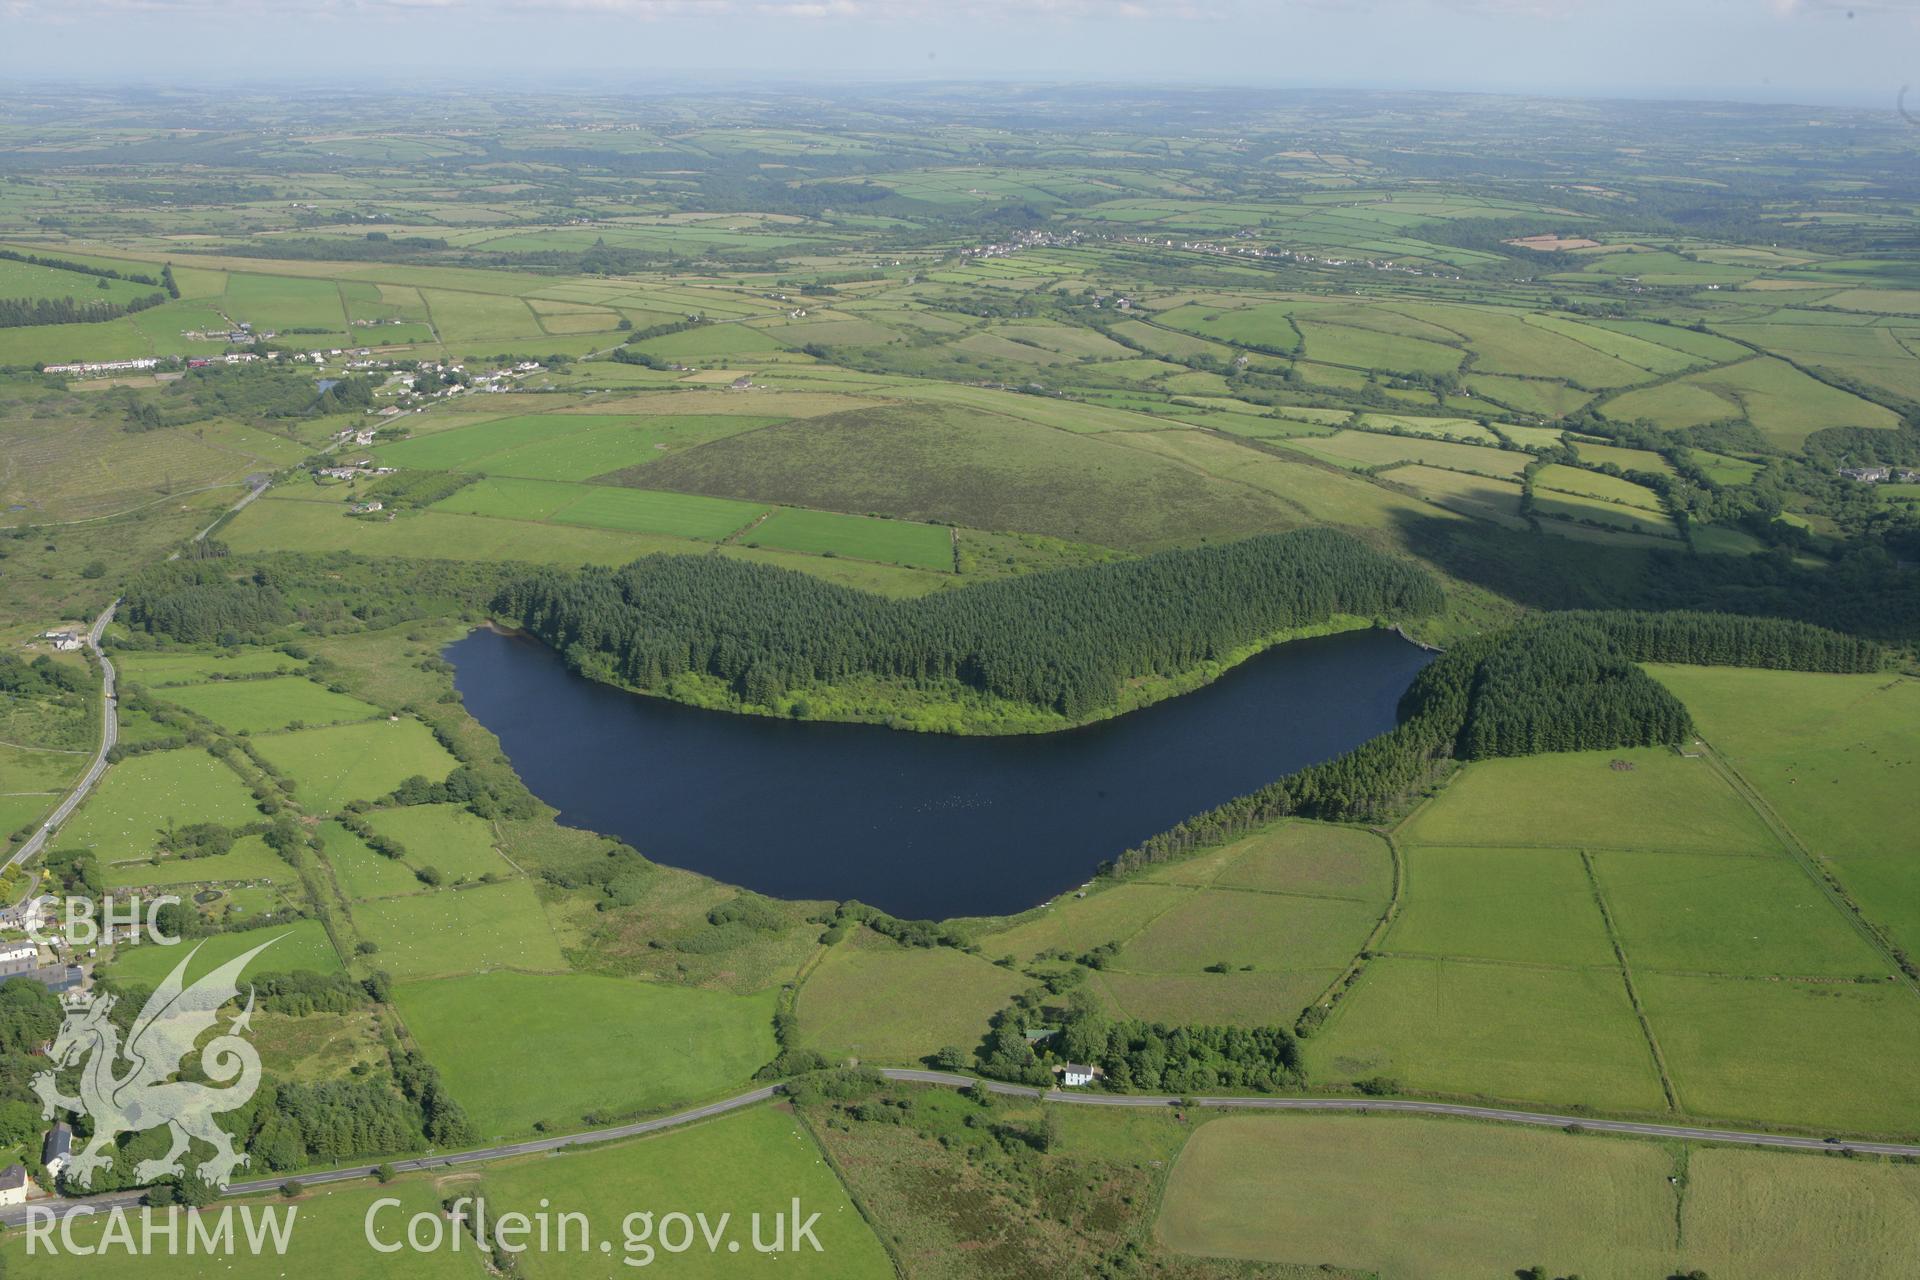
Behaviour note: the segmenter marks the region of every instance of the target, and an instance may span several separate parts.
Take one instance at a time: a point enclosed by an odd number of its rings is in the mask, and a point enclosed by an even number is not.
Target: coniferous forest
[[[1420,617],[1441,607],[1441,589],[1427,572],[1331,530],[1312,529],[997,582],[910,600],[890,600],[794,572],[717,557],[653,555],[616,570],[540,571],[511,582],[492,605],[564,655],[577,670],[594,678],[651,690],[686,672],[725,679],[747,703],[766,704],[787,691],[862,674],[920,683],[954,679],[987,693],[1079,717],[1113,704],[1124,680],[1178,673],[1279,632],[1349,614],[1385,620]]]

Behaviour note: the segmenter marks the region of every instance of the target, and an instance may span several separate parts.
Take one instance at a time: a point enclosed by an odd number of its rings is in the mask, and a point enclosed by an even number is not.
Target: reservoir
[[[468,710],[498,736],[520,777],[569,824],[616,836],[649,857],[777,897],[863,901],[907,919],[1020,912],[1088,880],[1101,862],[1197,813],[1309,764],[1325,761],[1395,726],[1396,701],[1432,655],[1386,631],[1358,631],[1290,642],[1251,659],[1202,689],[1091,726],[1042,735],[954,737],[862,725],[791,721],[699,709],[598,684],[570,672],[558,655],[533,638],[480,629],[445,650]]]

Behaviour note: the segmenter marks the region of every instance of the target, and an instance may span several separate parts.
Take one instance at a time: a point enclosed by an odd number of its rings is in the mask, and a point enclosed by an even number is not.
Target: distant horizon
[[[1715,102],[1892,110],[1902,86],[1920,78],[1920,4],[1903,0],[1623,0],[1601,14],[1569,0],[1178,0],[1152,6],[1127,0],[350,0],[30,0],[0,0],[8,47],[0,55],[1,90],[56,85],[218,86],[401,83],[403,87],[481,88],[488,84],[557,92],[591,82],[638,78],[661,86],[700,81],[715,87],[988,82],[1185,85],[1256,90],[1474,93],[1581,100]]]
[[[1860,88],[1743,93],[1733,89],[1691,90],[1680,87],[1463,87],[1432,84],[1333,81],[1305,82],[1203,77],[1192,75],[1101,77],[1037,71],[1006,72],[949,70],[937,77],[912,77],[863,68],[821,69],[809,75],[772,75],[725,69],[638,69],[580,68],[527,71],[477,66],[441,75],[409,73],[401,83],[392,71],[369,70],[357,76],[283,73],[250,77],[78,74],[6,75],[0,79],[0,101],[39,92],[151,93],[254,92],[318,96],[330,93],[372,91],[403,99],[453,91],[476,96],[489,89],[562,98],[670,97],[750,90],[766,94],[914,87],[927,90],[1004,86],[1037,89],[1239,92],[1305,95],[1363,94],[1656,105],[1832,110],[1896,116],[1904,96],[1907,113],[1920,116],[1920,78],[1881,94]]]

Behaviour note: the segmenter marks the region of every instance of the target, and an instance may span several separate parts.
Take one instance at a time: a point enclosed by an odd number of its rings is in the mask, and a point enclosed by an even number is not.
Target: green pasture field
[[[12,299],[49,299],[70,298],[82,304],[108,302],[121,305],[157,292],[156,287],[123,280],[110,280],[77,272],[9,260],[0,260],[0,297]]]
[[[291,550],[309,552],[346,551],[364,555],[439,558],[472,561],[620,565],[653,551],[698,552],[710,550],[710,544],[673,537],[558,524],[542,524],[429,510],[389,522],[347,518],[343,507],[332,503],[266,499],[251,504],[221,535],[235,551]]]
[[[15,1273],[52,1280],[201,1280],[214,1270],[231,1280],[282,1280],[291,1274],[324,1275],[333,1280],[387,1280],[399,1273],[411,1280],[483,1280],[485,1273],[473,1249],[407,1253],[403,1274],[391,1256],[377,1252],[367,1244],[365,1220],[374,1201],[388,1196],[401,1202],[377,1218],[382,1240],[402,1240],[409,1217],[438,1212],[443,1190],[424,1178],[409,1177],[384,1186],[356,1183],[305,1191],[294,1207],[291,1241],[284,1256],[267,1247],[256,1253],[241,1245],[212,1265],[205,1253],[188,1253],[186,1210],[154,1210],[156,1230],[172,1225],[179,1243],[172,1253],[158,1235],[159,1246],[144,1254],[116,1244],[100,1247],[109,1218],[77,1216],[70,1227],[76,1244],[99,1253],[39,1250],[29,1259],[25,1232],[11,1230],[0,1249],[0,1259],[11,1263]],[[257,1224],[265,1211],[285,1215],[290,1207],[277,1200],[253,1200],[249,1205]],[[244,1242],[244,1222],[236,1219],[232,1229]]]
[[[335,693],[309,679],[297,675],[259,679],[219,681],[205,684],[172,686],[156,692],[156,696],[203,716],[231,732],[260,733],[284,729],[293,724],[322,725],[365,719],[382,714],[381,709],[344,694]]]
[[[1136,320],[1126,320],[1111,326],[1114,333],[1144,350],[1177,359],[1200,355],[1209,355],[1230,360],[1233,348]]]
[[[738,323],[716,323],[638,343],[638,349],[661,358],[683,361],[710,361],[740,356],[756,356],[781,350],[780,344],[761,330]]]
[[[566,1154],[558,1160],[538,1157],[488,1167],[484,1185],[500,1209],[536,1213],[540,1204],[551,1202],[550,1212],[583,1212],[599,1231],[616,1231],[636,1206],[657,1206],[656,1214],[705,1207],[710,1221],[730,1212],[732,1239],[751,1243],[751,1216],[760,1214],[765,1240],[772,1237],[771,1219],[797,1197],[808,1213],[820,1214],[813,1232],[822,1247],[763,1257],[744,1245],[739,1252],[696,1250],[677,1255],[655,1253],[656,1261],[678,1275],[713,1280],[772,1272],[802,1280],[883,1280],[896,1274],[888,1255],[827,1164],[809,1133],[790,1113],[764,1105],[636,1142]],[[532,1280],[605,1280],[609,1270],[605,1254],[556,1252],[525,1254],[525,1271]],[[623,1256],[624,1244],[615,1234],[615,1257]]]
[[[235,273],[229,276],[221,307],[236,321],[250,322],[258,329],[318,328],[322,333],[309,336],[288,335],[285,342],[294,347],[336,344],[349,329],[339,290],[332,281],[280,276]]]
[[[1594,854],[1594,868],[1630,963],[1637,967],[1748,976],[1825,977],[1884,976],[1887,965],[1801,867],[1783,856],[1743,857],[1657,853],[1609,853]]]
[[[1759,539],[1741,530],[1714,525],[1696,523],[1689,527],[1689,536],[1696,550],[1703,554],[1746,555],[1765,550],[1765,545]]]
[[[13,843],[11,833],[31,825],[37,826],[58,803],[63,793],[57,791],[37,792],[0,791],[0,850],[10,851]]]
[[[1417,846],[1406,849],[1405,901],[1382,947],[1392,953],[1567,965],[1612,966],[1615,960],[1604,920],[1578,853],[1563,849],[1459,848]]]
[[[549,519],[563,507],[579,496],[580,486],[569,482],[488,476],[462,487],[432,506],[434,513],[474,515],[508,519],[541,521]]]
[[[1516,478],[1532,459],[1528,454],[1422,438],[1415,438],[1342,430],[1330,436],[1301,437],[1286,442],[1287,446],[1346,465],[1373,467],[1396,463],[1413,463],[1504,478]]]
[[[1533,511],[1540,516],[1578,522],[1596,522],[1604,526],[1655,537],[1677,538],[1677,532],[1670,518],[1662,511],[1654,511],[1582,495],[1536,488],[1533,497]],[[1582,473],[1603,480],[1610,478],[1592,473]]]
[[[431,731],[417,719],[406,717],[394,722],[382,720],[280,734],[262,741],[258,750],[298,784],[297,799],[309,814],[330,812],[355,799],[376,799],[387,794],[412,775],[423,775],[433,782],[442,781],[457,763],[434,739]]]
[[[1550,331],[1528,321],[1527,313],[1506,309],[1457,306],[1422,307],[1405,309],[1461,334],[1477,357],[1473,367],[1479,373],[1522,375],[1562,379],[1583,389],[1604,389],[1646,381],[1651,375],[1646,371],[1575,339]]]
[[[947,947],[923,948],[904,946],[861,928],[834,946],[801,986],[796,1007],[804,1043],[832,1058],[855,1056],[872,1061],[917,1064],[922,1057],[948,1044],[970,1049],[986,1032],[988,1019],[1028,983],[1019,973],[997,967],[983,959]]]
[[[1896,395],[1910,397],[1920,394],[1920,363],[1908,345],[1911,340],[1894,329],[1877,325],[1818,323],[1773,323],[1723,326],[1725,333],[1752,341],[1807,368],[1824,371],[1876,385]],[[1782,313],[1769,319],[1805,321],[1815,315],[1828,318],[1827,313]]]
[[[1536,473],[1533,482],[1536,488],[1589,497],[1603,501],[1657,512],[1661,510],[1659,497],[1652,490],[1628,480],[1559,464],[1548,464]]]
[[[766,510],[766,505],[669,491],[605,486],[576,486],[578,495],[561,507],[550,519],[556,523],[611,530],[623,533],[657,534],[712,541],[726,538],[749,524]]]
[[[1556,380],[1476,373],[1465,378],[1466,386],[1476,395],[1523,413],[1558,419],[1576,411],[1593,398],[1593,393]]]
[[[352,909],[354,927],[362,938],[380,947],[369,963],[403,981],[498,969],[561,972],[567,967],[536,892],[525,879],[358,903]]]
[[[1092,893],[1084,899],[1066,895],[1026,916],[1013,926],[981,939],[985,954],[993,958],[1011,957],[1023,965],[1043,952],[1061,949],[1077,954],[1113,942],[1122,942],[1138,933],[1159,916],[1192,896],[1187,886],[1160,885],[1135,878]]]
[[[1284,821],[1223,847],[1218,853],[1164,865],[1141,877],[1149,882],[1204,883],[1220,888],[1241,888],[1266,892],[1326,895],[1382,903],[1391,896],[1393,871],[1390,853],[1381,837],[1361,829],[1307,821]],[[1216,863],[1210,875],[1206,862]]]
[[[1703,759],[1688,759],[1667,748],[1635,748],[1477,761],[1464,768],[1404,826],[1401,839],[1422,844],[1641,850],[1672,852],[1772,852],[1778,847],[1769,829]],[[1615,759],[1633,766],[1624,772],[1610,767]]]
[[[1393,372],[1438,374],[1456,371],[1464,354],[1460,349],[1419,338],[1324,322],[1309,315],[1294,318],[1305,340],[1303,354],[1310,359],[1326,363]]]
[[[557,454],[561,452],[560,438],[573,434],[622,425],[624,419],[609,416],[548,413],[505,417],[420,434],[376,449],[373,456],[381,464],[404,469],[432,470],[485,469],[477,464],[489,456],[531,446]]]
[[[1337,968],[1351,961],[1381,916],[1383,904],[1354,899],[1328,898],[1263,891],[1214,889],[1191,893],[1125,941],[1115,963],[1121,970],[1151,973],[1202,973],[1210,963],[1224,962],[1236,969],[1249,966],[1256,971]]]
[[[397,841],[406,849],[405,862],[414,867],[433,866],[450,881],[479,878],[491,874],[502,877],[514,875],[514,867],[495,849],[495,837],[491,825],[462,808],[442,803],[378,810],[365,815],[365,820],[380,834]]]
[[[1320,1031],[1305,1046],[1310,1073],[1319,1082],[1344,1082],[1386,1075],[1417,1091],[1564,1106],[1581,1105],[1619,1111],[1655,1112],[1665,1104],[1659,1079],[1618,969],[1554,969],[1466,960],[1389,957],[1374,958]]]
[[[781,421],[777,415],[667,414],[620,416],[600,414],[549,413],[506,417],[416,436],[376,450],[376,455],[384,464],[407,468],[472,470],[486,474],[560,480],[582,480],[646,464],[669,452]]]
[[[1636,971],[1635,982],[1672,1077],[1683,1111],[1731,1120],[1912,1137],[1920,1133],[1920,1078],[1909,1072],[1888,1070],[1886,1064],[1905,1060],[1920,1039],[1920,1003],[1907,987],[1886,981],[1870,985],[1841,982],[1778,982]]]
[[[1698,1269],[1714,1276],[1846,1275],[1895,1280],[1910,1270],[1905,1242],[1920,1234],[1920,1180],[1911,1168],[1886,1163],[1708,1146],[1672,1146],[1412,1117],[1234,1116],[1207,1122],[1197,1130],[1174,1164],[1155,1225],[1155,1237],[1180,1253],[1288,1264],[1341,1266],[1407,1280],[1500,1275],[1540,1261],[1554,1272],[1600,1280],[1630,1280]],[[1667,1182],[1684,1167],[1684,1192]]]
[[[562,1130],[581,1127],[591,1111],[623,1115],[697,1102],[744,1083],[778,1051],[772,1036],[773,994],[746,996],[599,975],[499,972],[400,984],[394,995],[409,1032],[465,1107],[483,1140],[525,1134],[541,1121]]]
[[[1367,428],[1377,431],[1391,431],[1397,429],[1411,434],[1472,444],[1496,446],[1499,440],[1491,430],[1470,419],[1449,417],[1436,417],[1399,413],[1367,413],[1362,415],[1362,422]],[[1297,407],[1288,407],[1280,412],[1290,416],[1306,416],[1311,411]],[[1315,419],[1326,420],[1321,414],[1312,414]]]
[[[1795,836],[1835,872],[1867,916],[1910,952],[1920,952],[1920,860],[1909,842],[1888,835],[1905,829],[1915,794],[1920,794],[1920,680],[1876,674],[1845,675],[1699,667],[1649,666],[1650,672],[1682,699],[1696,719],[1703,737],[1754,787]]]
[[[214,882],[242,881],[293,882],[298,878],[294,870],[257,836],[248,836],[238,840],[226,854],[186,859],[169,856],[158,860],[148,859],[101,863],[100,870],[103,879],[109,888],[131,886],[167,886]]]
[[[1688,378],[1630,391],[1606,401],[1604,409],[1607,416],[1617,421],[1648,420],[1663,428],[1677,429],[1725,420],[1737,420],[1745,416],[1743,405],[1737,397],[1722,393],[1719,380],[1708,385]]]
[[[784,507],[742,534],[748,545],[760,545],[815,554],[829,554],[950,572],[954,561],[951,530],[943,526]]]
[[[1517,530],[1527,526],[1518,512],[1523,489],[1517,483],[1419,465],[1396,467],[1382,477],[1394,484],[1405,485],[1433,504],[1447,510]]]
[[[169,822],[184,825],[205,821],[236,827],[261,818],[248,787],[228,765],[199,748],[183,748],[133,756],[109,767],[101,781],[81,807],[49,841],[50,848],[89,848],[102,863],[143,856],[157,847]]]
[[[1674,474],[1671,465],[1660,455],[1648,450],[1621,447],[1583,439],[1574,442],[1574,448],[1583,461],[1594,464],[1612,464],[1624,470],[1669,475]],[[1633,505],[1645,505],[1643,501],[1637,499],[1615,498]],[[1556,465],[1542,470],[1552,470],[1557,473],[1571,469]],[[1572,492],[1589,492],[1584,489],[1574,488]],[[1549,483],[1547,487],[1568,487]],[[1612,496],[1599,492],[1596,496]]]
[[[1173,1165],[1154,1225],[1155,1237],[1179,1253],[1311,1266],[1323,1263],[1403,1280],[1506,1276],[1536,1261],[1596,1280],[1627,1280],[1668,1274],[1674,1267],[1673,1232],[1679,1197],[1667,1180],[1674,1167],[1670,1152],[1655,1144],[1414,1117],[1232,1116],[1207,1121],[1197,1129]]]
[[[0,796],[17,794],[50,795],[63,790],[81,773],[90,759],[91,752],[81,748],[50,750],[0,745]]]
[[[1722,337],[1675,324],[1670,325],[1636,320],[1601,319],[1581,322],[1585,328],[1609,330],[1637,338],[1696,357],[1698,362],[1717,364],[1740,360],[1751,354],[1746,347]]]
[[[1561,429],[1536,426],[1525,426],[1503,423],[1499,429],[1500,433],[1525,449],[1554,449],[1564,443],[1565,430]]]
[[[111,655],[122,680],[158,689],[164,685],[197,684],[223,676],[259,675],[269,673],[296,673],[304,669],[304,663],[274,650],[250,648],[216,651],[175,651],[117,650]]]
[[[1527,323],[1575,341],[1653,374],[1671,374],[1695,367],[1704,362],[1701,358],[1667,345],[1607,326],[1603,327],[1557,316],[1535,314],[1527,316]]]
[[[1702,450],[1694,450],[1692,456],[1694,461],[1711,480],[1724,486],[1733,486],[1751,482],[1763,469],[1763,464]]]
[[[1642,393],[1631,393],[1606,403],[1605,412],[1615,419],[1650,418],[1663,427],[1678,428],[1726,417],[1746,417],[1769,441],[1784,449],[1796,449],[1814,432],[1832,427],[1890,428],[1898,425],[1898,416],[1883,407],[1821,383],[1777,358],[1757,357],[1739,363],[1694,374]]]
[[[106,967],[117,983],[157,986],[191,951],[194,957],[184,978],[190,983],[229,960],[276,938],[246,969],[248,975],[302,971],[329,973],[341,970],[339,958],[319,921],[309,919],[257,929],[216,933],[204,939],[187,939],[175,945],[148,943],[119,951]]]
[[[1289,1026],[1341,976],[1345,965],[1317,969],[1257,970],[1252,972],[1167,974],[1102,971],[1090,977],[1089,986],[1104,997],[1113,1016],[1164,1022],[1169,1025],[1190,1024],[1255,1027]]]
[[[424,887],[406,863],[377,854],[349,830],[330,820],[318,828],[324,847],[324,858],[331,869],[342,896],[351,901],[420,892]]]
[[[549,337],[523,299],[499,294],[423,288],[420,294],[442,345],[480,344],[542,339]],[[485,350],[498,350],[493,345]]]
[[[1786,1156],[1722,1147],[1706,1147],[1689,1152],[1686,1190],[1679,1225],[1690,1260],[1717,1275],[1754,1276],[1805,1274],[1845,1274],[1869,1280],[1894,1280],[1911,1269],[1910,1241],[1920,1237],[1920,1196],[1913,1167],[1872,1161]]]

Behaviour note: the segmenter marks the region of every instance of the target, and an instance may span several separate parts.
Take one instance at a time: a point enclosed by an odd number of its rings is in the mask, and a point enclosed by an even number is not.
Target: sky
[[[687,75],[747,82],[998,78],[1153,83],[1196,81],[1266,86],[1457,90],[1583,96],[1755,100],[1891,108],[1904,84],[1920,97],[1920,0],[0,0],[0,82],[82,78],[115,82],[374,80],[392,84],[511,76],[520,87],[573,85],[586,75],[647,89]]]

